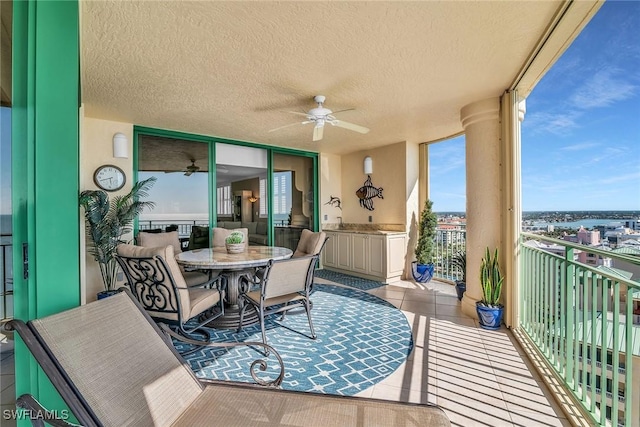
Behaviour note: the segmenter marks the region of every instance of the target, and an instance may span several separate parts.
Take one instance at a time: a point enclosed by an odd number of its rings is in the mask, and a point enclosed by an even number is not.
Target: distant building
[[[632,220],[625,220],[624,223],[624,227],[631,229],[629,230],[640,231],[640,219],[634,219]]]

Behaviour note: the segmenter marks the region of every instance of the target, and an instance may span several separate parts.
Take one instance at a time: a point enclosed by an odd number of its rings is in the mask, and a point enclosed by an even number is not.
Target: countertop
[[[341,233],[366,234],[379,235],[393,235],[406,234],[406,232],[400,231],[373,230],[367,230],[343,228],[344,229],[323,229],[322,231],[326,232]]]

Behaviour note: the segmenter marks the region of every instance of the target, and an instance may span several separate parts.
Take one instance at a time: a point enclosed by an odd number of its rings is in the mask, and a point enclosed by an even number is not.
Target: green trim
[[[273,219],[273,199],[272,201],[273,193],[273,162],[274,150],[268,150],[267,155],[267,182],[266,186],[267,198],[269,202],[267,206],[268,241],[268,246],[274,246],[275,234]]]
[[[76,1],[13,1],[13,41],[12,176],[13,235],[14,295],[15,317],[24,320],[42,317],[79,305],[80,301],[80,244],[78,195],[79,191],[79,7]],[[49,409],[65,408],[64,403],[19,339],[15,340],[16,394],[31,393]],[[22,244],[29,244],[29,277],[25,280],[22,275]],[[27,420],[19,420],[18,425],[27,425]]]
[[[319,161],[319,153],[289,148],[271,146],[252,142],[201,135],[165,129],[160,129],[134,125],[133,133],[134,137],[134,151],[133,176],[136,183],[138,178],[138,139],[141,134],[146,135],[170,138],[198,142],[204,142],[209,144],[209,171],[215,171],[216,165],[216,153],[215,144],[219,143],[263,149],[267,150],[267,197],[269,201],[268,206],[268,244],[273,246],[274,240],[273,207],[272,193],[273,155],[278,154],[298,156],[311,158],[313,163],[314,209],[314,218],[313,223],[314,231],[318,231],[320,226],[319,181],[318,177]],[[209,173],[210,196],[209,203],[210,214],[209,215],[210,227],[217,222],[217,201],[216,178],[215,173]],[[138,227],[138,222],[136,219],[133,230],[137,233]]]

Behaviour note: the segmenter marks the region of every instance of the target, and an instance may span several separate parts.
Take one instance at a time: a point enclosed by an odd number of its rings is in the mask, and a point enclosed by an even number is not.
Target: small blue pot
[[[487,307],[483,305],[476,304],[476,308],[479,320],[480,326],[485,329],[494,330],[499,329],[502,323],[504,308],[502,307]]]
[[[102,291],[97,293],[97,299],[100,300],[109,297],[118,293],[120,292],[117,290],[110,290],[108,291]]]
[[[435,266],[431,263],[432,264],[419,264],[414,260],[411,265],[412,267],[412,274],[415,281],[421,283],[426,283],[430,281],[433,276]]]

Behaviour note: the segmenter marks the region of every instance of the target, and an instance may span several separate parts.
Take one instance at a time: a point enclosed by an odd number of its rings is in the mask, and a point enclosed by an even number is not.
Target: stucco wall
[[[342,196],[343,219],[344,223],[367,224],[371,215],[373,224],[406,224],[406,176],[407,171],[406,158],[406,142],[401,142],[374,149],[359,151],[342,156],[341,167],[342,182],[341,184]],[[372,199],[374,210],[370,211],[360,206],[360,201],[355,192],[363,186],[367,177],[364,173],[363,163],[366,156],[370,156],[373,162],[372,185],[378,188],[382,187],[383,200],[377,197]]]
[[[132,188],[133,166],[133,124],[116,122],[86,117],[81,117],[80,160],[80,191],[98,189],[93,180],[93,175],[96,168],[104,164],[111,164],[119,167],[126,173],[126,184],[120,191],[108,193],[110,198],[114,196],[126,194]],[[85,262],[81,264],[81,303],[95,301],[97,292],[104,290],[103,283],[100,274],[98,265],[86,251],[85,233],[81,232],[81,247],[85,256]],[[113,135],[118,132],[123,133],[129,139],[129,158],[113,158],[112,141]],[[81,215],[81,231],[84,221],[83,210]]]
[[[323,229],[328,224],[334,224],[339,223],[338,217],[343,217],[343,211],[339,208],[335,206],[327,204],[332,196],[342,199],[342,194],[341,185],[342,181],[341,168],[342,161],[340,156],[332,154],[320,153],[319,158],[319,169],[320,195],[319,199],[320,207],[320,218]]]

